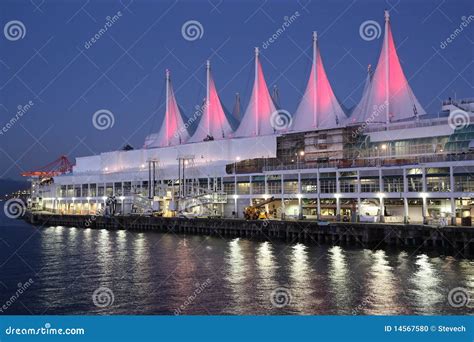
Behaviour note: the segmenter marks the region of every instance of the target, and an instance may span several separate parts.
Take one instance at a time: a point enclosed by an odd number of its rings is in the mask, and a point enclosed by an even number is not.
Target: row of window
[[[222,190],[228,194],[236,193],[241,195],[254,194],[281,194],[283,189],[284,193],[299,193],[298,180],[290,180],[281,182],[281,180],[267,180],[267,190],[263,179],[252,183],[248,181],[237,181],[237,190],[233,178],[225,179],[219,179],[209,182],[207,180],[189,181],[190,186],[192,182],[196,186],[216,191]],[[148,181],[136,181],[132,182],[123,182],[74,185],[62,185],[58,190],[57,197],[77,197],[128,196],[134,194],[148,195]],[[434,177],[426,177],[426,192],[451,192],[451,186],[449,176],[436,176]],[[474,192],[474,177],[468,175],[454,176],[454,192]],[[403,192],[404,187],[403,176],[383,177],[383,191],[390,193]],[[360,191],[367,193],[380,192],[380,186],[378,177],[360,178]],[[353,193],[358,192],[358,182],[356,178],[344,178],[339,180],[339,192],[344,193]],[[406,180],[408,192],[423,192],[423,179],[419,176],[408,176]],[[336,178],[320,178],[320,193],[337,193]],[[301,193],[318,193],[317,181],[314,177],[309,179],[301,179]],[[158,180],[154,186],[157,194],[160,184]]]

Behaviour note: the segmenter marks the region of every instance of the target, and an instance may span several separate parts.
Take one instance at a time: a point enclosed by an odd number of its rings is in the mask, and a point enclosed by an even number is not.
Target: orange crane
[[[71,172],[73,165],[65,155],[59,156],[59,158],[43,167],[39,168],[38,170],[25,172],[21,173],[22,176],[29,177],[50,178],[57,176],[62,174]]]

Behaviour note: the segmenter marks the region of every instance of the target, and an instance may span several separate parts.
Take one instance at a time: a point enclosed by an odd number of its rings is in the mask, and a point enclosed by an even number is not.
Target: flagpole
[[[210,128],[209,106],[210,102],[209,100],[210,88],[209,90],[210,84],[210,60],[207,60],[206,71],[206,80],[207,78],[206,85],[206,106],[207,126],[208,135],[211,135]]]
[[[166,91],[165,110],[165,114],[166,134],[166,141],[168,147],[170,145],[169,140],[169,111],[168,113],[169,107],[169,87],[170,73],[168,69],[167,68],[165,73],[166,77]]]
[[[258,125],[259,121],[259,112],[258,103],[259,91],[258,72],[258,68],[259,48],[255,46],[255,91],[256,89],[254,101],[255,101],[255,110],[256,114],[255,119],[255,135],[258,136],[259,134],[259,129]]]
[[[318,102],[317,95],[317,64],[316,66],[317,60],[317,39],[318,39],[316,30],[313,33],[313,71],[314,75],[313,80],[313,112],[313,125],[316,129],[317,127],[317,106]]]
[[[389,33],[389,18],[390,18],[388,10],[385,10],[385,42],[384,40],[385,48],[385,96],[386,104],[385,102],[386,108],[386,125],[388,126],[390,120],[389,115],[389,53],[388,49],[389,47],[388,43],[389,39],[388,35]]]

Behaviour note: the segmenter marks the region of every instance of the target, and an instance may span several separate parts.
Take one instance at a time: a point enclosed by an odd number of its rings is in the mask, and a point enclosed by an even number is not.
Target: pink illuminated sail
[[[222,106],[221,102],[216,89],[214,81],[210,73],[210,64],[208,60],[207,67],[207,96],[205,104],[202,109],[202,115],[197,128],[194,134],[188,142],[198,142],[208,140],[216,140],[228,138],[232,132],[232,130]]]
[[[252,93],[249,104],[238,128],[235,133],[235,137],[243,137],[258,136],[274,134],[275,130],[272,125],[272,116],[276,111],[276,109],[267,87],[263,72],[258,56],[259,52],[257,47],[256,49],[255,64],[255,78]]]
[[[416,98],[403,72],[395,46],[391,29],[388,11],[385,11],[385,33],[383,45],[376,69],[369,87],[366,87],[361,101],[352,113],[349,123],[360,123],[362,122],[373,123],[381,122],[387,124],[391,122],[417,117],[426,113]]]
[[[315,129],[326,129],[338,127],[342,125],[346,119],[346,116],[335,96],[325,71],[320,53],[316,33],[313,33],[313,62],[309,79],[304,95],[298,107],[293,120],[292,130],[299,131],[305,131]]]
[[[189,138],[189,134],[176,100],[169,75],[169,71],[166,69],[166,105],[165,116],[160,129],[158,133],[152,134],[146,137],[145,144],[145,148],[162,147],[178,145],[186,142]]]

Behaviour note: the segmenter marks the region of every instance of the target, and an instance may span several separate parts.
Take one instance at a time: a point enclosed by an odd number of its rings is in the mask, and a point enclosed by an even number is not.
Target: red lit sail
[[[235,133],[235,137],[244,137],[268,135],[275,133],[271,120],[272,114],[276,112],[276,109],[267,87],[262,68],[258,58],[258,49],[256,49],[256,73],[252,93],[249,104],[238,128]]]
[[[295,114],[292,129],[296,131],[305,131],[313,129],[326,129],[339,127],[345,122],[346,116],[333,92],[332,88],[326,74],[320,53],[315,32],[313,35],[313,62],[310,75],[304,95],[299,105]]]
[[[168,69],[166,72],[166,83],[167,91],[165,116],[160,129],[158,133],[151,134],[145,138],[145,148],[162,147],[178,145],[186,142],[189,138],[189,134],[176,100],[169,75]]]
[[[405,119],[415,118],[426,113],[416,98],[405,76],[401,66],[394,42],[390,24],[388,12],[386,12],[385,17],[386,22],[385,27],[385,33],[383,45],[376,69],[371,81],[366,85],[362,99],[353,112],[350,118],[349,122],[354,123],[359,123],[363,122],[372,123],[388,123]]]

